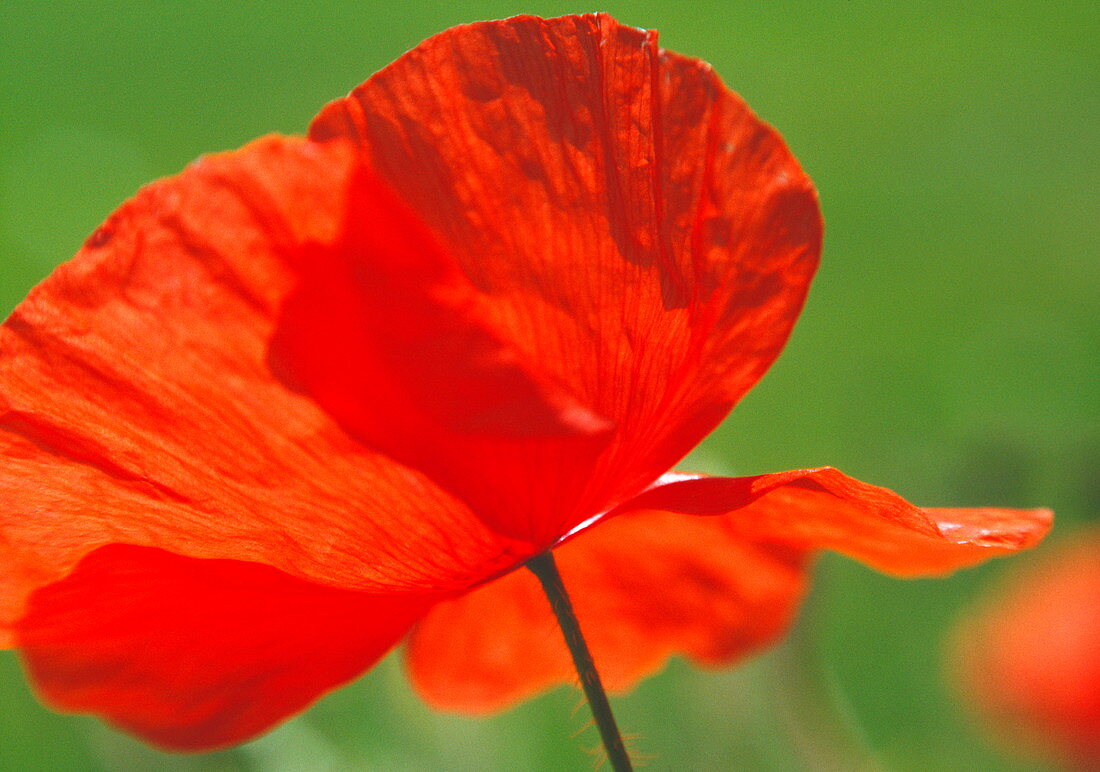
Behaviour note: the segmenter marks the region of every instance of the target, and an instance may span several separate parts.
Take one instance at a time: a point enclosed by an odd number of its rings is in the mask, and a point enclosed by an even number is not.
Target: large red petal
[[[757,119],[705,64],[661,50],[653,33],[619,25],[604,14],[547,20],[525,17],[458,27],[430,39],[321,112],[310,130],[315,139],[349,137],[358,142],[375,167],[427,221],[482,295],[498,333],[585,406],[617,426],[615,437],[595,459],[572,442],[541,440],[485,447],[475,454],[482,466],[499,472],[463,496],[499,519],[525,517],[536,541],[552,539],[590,515],[640,491],[703,437],[764,372],[782,348],[802,305],[820,248],[821,222],[813,187],[776,133]]]
[[[830,467],[739,478],[668,476],[666,484],[660,484],[623,505],[611,514],[657,511],[720,517],[724,524],[742,538],[773,541],[806,550],[828,549],[846,554],[887,573],[904,576],[941,574],[1036,545],[1051,527],[1052,517],[1050,510],[918,508],[890,490],[860,482]]]
[[[661,668],[670,655],[681,652],[704,664],[726,664],[774,641],[787,629],[804,590],[806,556],[798,550],[743,540],[732,534],[718,518],[688,518],[659,512],[626,515],[603,523],[553,552],[603,681],[610,690],[621,691]],[[439,603],[414,629],[405,650],[411,683],[430,705],[443,709],[478,713],[501,709],[554,685],[575,681],[573,665],[546,599],[532,573],[520,569],[460,598]]]
[[[665,477],[665,481],[572,536],[554,552],[596,664],[611,689],[624,689],[661,667],[670,654],[683,654],[705,664],[725,664],[774,641],[787,629],[803,590],[805,566],[812,553],[823,548],[842,552],[890,573],[905,575],[937,574],[1036,544],[1051,524],[1047,510],[952,510],[916,508],[890,491],[856,481],[831,468],[740,478]],[[411,680],[428,702],[441,708],[479,713],[503,708],[551,686],[574,680],[571,661],[537,582],[527,571],[517,571],[459,598],[440,603],[415,627],[406,650]]]
[[[184,558],[158,549],[116,545],[92,552],[68,578],[36,591],[16,631],[22,657],[41,697],[58,710],[94,713],[154,743],[178,750],[204,750],[242,742],[306,707],[325,692],[357,676],[393,646],[427,605],[417,596],[375,595],[329,588],[296,579],[267,566],[239,561]]]
[[[205,158],[177,177],[150,185],[119,209],[89,240],[82,251],[39,286],[0,329],[0,645],[11,644],[8,628],[18,617],[29,591],[65,576],[87,552],[111,542],[148,545],[195,557],[240,559],[270,564],[294,576],[356,589],[456,589],[510,565],[525,550],[487,529],[483,521],[421,474],[352,441],[326,411],[276,378],[268,362],[268,346],[284,303],[299,281],[301,257],[342,241],[354,185],[363,186],[355,151],[339,142],[320,145],[297,139],[267,138],[234,153]]]

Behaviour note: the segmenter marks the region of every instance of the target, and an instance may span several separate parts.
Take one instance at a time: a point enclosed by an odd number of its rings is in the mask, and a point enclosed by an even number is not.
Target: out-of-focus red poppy
[[[235,152],[204,158],[178,176],[149,185],[112,215],[78,254],[35,290],[0,330],[0,636],[19,649],[42,698],[61,710],[93,712],[164,747],[200,749],[242,742],[360,673],[403,638],[412,683],[432,706],[472,712],[498,710],[572,677],[568,654],[525,561],[553,547],[599,667],[612,689],[625,689],[676,653],[710,665],[726,664],[780,636],[803,592],[810,553],[833,548],[898,576],[940,573],[1034,544],[1050,524],[1046,511],[922,509],[828,468],[731,479],[665,474],[757,381],[780,352],[800,310],[821,249],[821,223],[815,191],[782,141],[705,64],[658,48],[656,35],[589,14],[546,21],[527,17],[455,28],[430,39],[321,112],[306,139],[267,137]]]
[[[1021,752],[1054,758],[1081,770],[1100,770],[1100,529],[1092,529],[1065,540],[1012,576],[962,618],[952,642],[950,672],[965,699],[1003,743]]]

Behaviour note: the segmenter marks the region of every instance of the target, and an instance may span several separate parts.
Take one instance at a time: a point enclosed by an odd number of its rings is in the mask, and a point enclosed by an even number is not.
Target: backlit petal
[[[553,550],[596,664],[610,689],[622,691],[661,667],[670,655],[683,654],[702,664],[726,664],[774,641],[788,628],[803,592],[806,565],[814,552],[829,548],[898,575],[938,574],[1036,544],[1051,524],[1047,510],[950,510],[917,508],[890,491],[862,483],[828,468],[740,478],[706,478],[674,474]],[[526,571],[517,571],[461,597],[438,604],[414,629],[406,651],[411,681],[427,702],[441,708],[469,712],[499,710],[552,686],[574,681],[571,660],[536,579]]]
[[[204,750],[242,742],[306,707],[325,692],[352,679],[380,658],[401,636],[426,607],[423,599],[398,594],[376,595],[329,588],[296,579],[267,566],[239,561],[184,558],[158,549],[115,545],[92,552],[67,579],[36,591],[16,632],[22,656],[41,698],[58,710],[94,713],[147,740],[176,750]]]
[[[150,185],[119,209],[90,239],[82,251],[39,286],[0,329],[0,587],[0,644],[11,645],[10,632],[29,591],[63,577],[89,551],[112,542],[161,547],[192,557],[233,558],[270,564],[294,576],[353,589],[450,589],[466,586],[513,563],[516,546],[489,530],[466,506],[418,473],[349,439],[329,414],[276,378],[268,364],[268,346],[284,302],[299,280],[295,261],[342,239],[357,159],[343,143],[320,144],[270,137],[233,153],[205,158],[177,177]],[[338,341],[346,331],[332,328],[330,337]]]
[[[605,686],[619,692],[661,668],[670,655],[680,653],[704,664],[725,664],[773,642],[787,629],[805,587],[805,554],[782,546],[748,542],[733,535],[718,518],[690,518],[656,511],[613,518],[553,551]],[[478,713],[501,709],[552,686],[576,681],[573,665],[547,601],[533,575],[522,569],[492,582],[463,597],[438,604],[416,627],[405,649],[411,683],[428,703],[441,709]]]
[[[476,462],[498,473],[465,486],[461,496],[496,522],[526,517],[525,535],[547,543],[585,518],[643,489],[710,431],[778,356],[802,305],[820,248],[821,221],[813,188],[780,138],[719,81],[708,65],[659,49],[655,33],[619,25],[604,14],[546,20],[527,17],[457,27],[425,42],[320,114],[310,130],[315,139],[350,137],[360,145],[377,171],[414,206],[485,298],[484,310],[504,338],[584,406],[617,427],[612,442],[599,445],[539,439],[478,449]]]
[[[890,490],[855,480],[830,467],[739,478],[669,476],[670,483],[657,486],[620,507],[616,512],[661,511],[720,517],[740,538],[775,541],[805,550],[829,549],[851,556],[883,572],[904,576],[941,574],[1036,545],[1049,530],[1053,516],[1049,510],[917,508]]]

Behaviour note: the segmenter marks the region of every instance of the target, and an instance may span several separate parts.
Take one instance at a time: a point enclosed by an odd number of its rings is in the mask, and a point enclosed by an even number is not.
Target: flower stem
[[[554,612],[571,654],[592,714],[597,726],[611,766],[614,772],[631,772],[632,766],[611,710],[606,693],[581,630],[572,605],[551,552],[547,551],[529,560],[526,565],[539,580]]]

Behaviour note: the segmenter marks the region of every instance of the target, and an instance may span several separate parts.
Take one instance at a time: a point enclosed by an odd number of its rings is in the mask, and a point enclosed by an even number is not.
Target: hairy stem
[[[632,766],[616,723],[605,691],[551,552],[547,551],[529,560],[526,565],[540,581],[569,648],[587,700],[597,726],[611,766],[614,772],[631,772]]]

